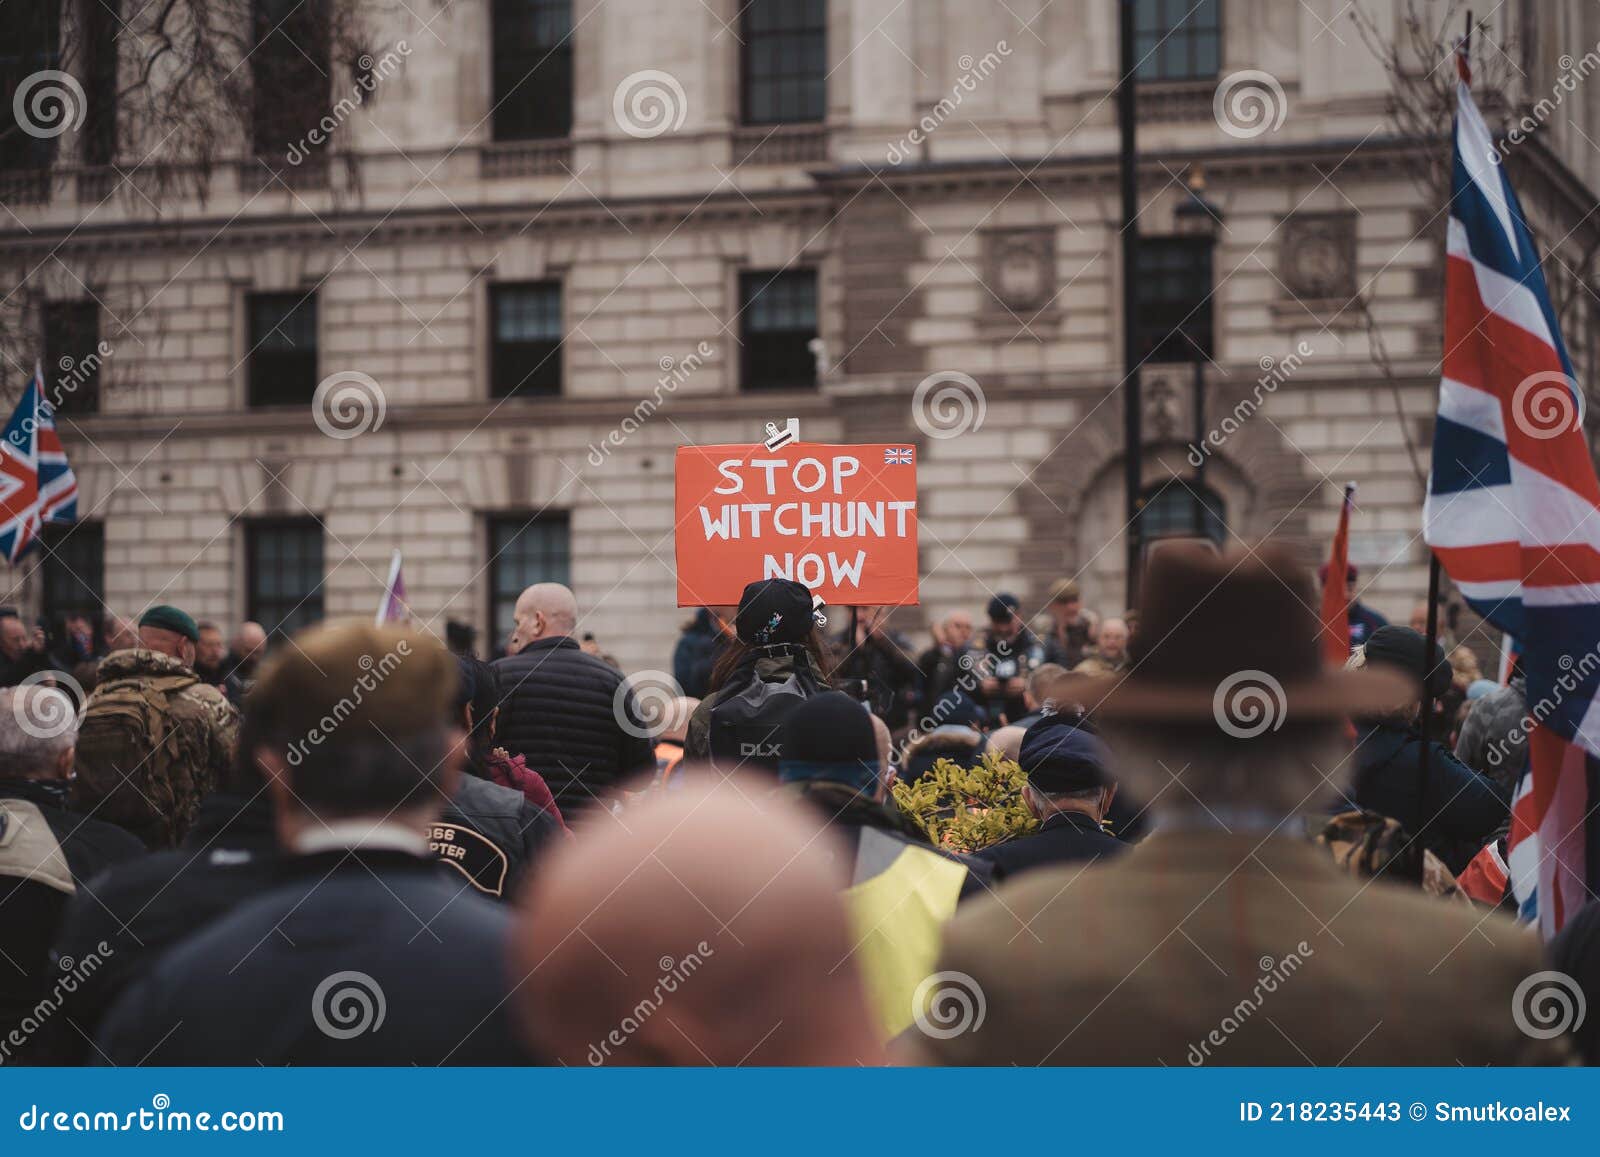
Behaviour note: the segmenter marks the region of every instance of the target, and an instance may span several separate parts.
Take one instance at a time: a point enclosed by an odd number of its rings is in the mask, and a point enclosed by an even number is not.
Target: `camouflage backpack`
[[[100,684],[89,698],[80,721],[75,762],[74,800],[78,807],[130,831],[154,849],[175,847],[186,833],[202,796],[215,788],[212,725],[203,702],[182,693],[201,682],[191,671],[115,678]]]

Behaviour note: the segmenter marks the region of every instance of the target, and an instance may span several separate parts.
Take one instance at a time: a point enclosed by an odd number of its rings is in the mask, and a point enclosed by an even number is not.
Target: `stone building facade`
[[[601,644],[630,669],[665,666],[676,631],[671,464],[678,444],[756,440],[767,421],[797,416],[808,441],[909,441],[919,448],[923,608],[902,612],[906,626],[1008,589],[1036,607],[1055,578],[1078,575],[1090,607],[1115,613],[1125,598],[1115,4],[1058,0],[794,0],[787,33],[749,24],[771,6],[742,0],[528,0],[557,23],[571,106],[560,136],[502,131],[509,2],[379,7],[373,39],[400,62],[329,134],[337,150],[320,174],[284,161],[216,165],[202,198],[147,204],[125,172],[75,164],[69,135],[43,188],[3,187],[0,264],[43,305],[93,300],[103,347],[96,412],[63,415],[87,522],[15,576],[11,601],[60,609],[65,569],[119,614],[169,600],[216,621],[373,613],[392,550],[403,548],[409,601],[438,630],[448,617],[499,634],[508,593],[536,576],[567,578]],[[1331,534],[1342,481],[1361,484],[1352,542],[1370,604],[1402,621],[1426,585],[1420,518],[1440,346],[1441,207],[1422,196],[1408,162],[1424,144],[1399,137],[1386,112],[1393,81],[1334,0],[1216,0],[1200,28],[1175,27],[1157,0],[1138,5],[1152,60],[1141,88],[1140,231],[1172,264],[1147,270],[1151,319],[1181,319],[1189,348],[1159,343],[1144,371],[1144,474],[1160,529],[1201,493],[1230,537],[1289,536],[1314,554]],[[1577,87],[1514,158],[1521,197],[1579,298],[1566,335],[1581,366],[1591,365],[1587,262],[1598,243],[1600,92]],[[1513,107],[1533,105],[1600,37],[1600,12],[1587,3],[1511,1],[1490,18],[1514,65]],[[310,403],[264,404],[251,376],[266,364],[375,384],[383,405],[357,437],[329,436]],[[496,397],[501,365],[554,338],[556,393]],[[980,390],[958,437],[912,406],[921,381]],[[1265,130],[1226,122],[1218,88],[1248,69],[1268,104]],[[816,380],[755,389],[758,341],[791,368],[801,343]],[[1197,168],[1222,223],[1196,242],[1191,188]],[[784,272],[802,274],[786,312],[749,296]],[[1364,3],[1378,28],[1400,36],[1405,0]],[[631,93],[642,84],[662,103],[666,125],[637,122]],[[788,80],[758,96],[751,76],[776,59]],[[749,331],[762,311],[779,318],[773,335]],[[1190,444],[1233,419],[1202,456]],[[1193,413],[1198,360],[1205,413]],[[251,320],[278,302],[277,326]]]

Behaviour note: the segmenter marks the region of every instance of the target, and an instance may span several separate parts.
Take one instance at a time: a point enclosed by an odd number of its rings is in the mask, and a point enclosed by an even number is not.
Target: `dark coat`
[[[1092,861],[1117,855],[1127,850],[1127,845],[1105,831],[1089,816],[1075,812],[1057,812],[1048,817],[1036,831],[981,850],[975,857],[993,866],[996,881],[1002,881],[1029,870],[1048,866]]]
[[[93,896],[79,896],[70,907],[56,946],[58,956],[81,959],[103,940],[114,950],[82,990],[82,1021],[90,1037],[113,1000],[171,946],[271,886],[276,880],[279,858],[271,803],[264,789],[252,796],[218,792],[202,801],[194,823],[180,848],[122,864],[92,881]]]
[[[1046,637],[1043,644],[1043,662],[1057,664],[1070,671],[1091,653],[1092,645],[1089,636],[1089,622],[1081,615],[1078,620],[1068,626],[1064,632],[1056,630]]]
[[[1003,686],[1008,679],[1017,678],[1025,679],[1044,659],[1044,647],[1025,626],[1014,638],[1008,640],[995,637],[991,632],[984,635],[980,676],[997,678]],[[982,702],[992,720],[998,725],[1002,715],[1007,720],[1024,717],[1028,710],[1023,696],[1020,692],[1013,695],[1001,694]],[[977,692],[974,697],[981,697],[982,692]]]
[[[1388,625],[1388,620],[1382,615],[1357,600],[1351,603],[1348,609],[1351,647],[1363,645],[1379,627]]]
[[[693,713],[687,726],[684,747],[684,759],[701,760],[710,759],[712,734],[711,717],[716,706],[731,695],[737,695],[755,679],[771,683],[783,682],[802,669],[809,671],[820,687],[827,688],[809,653],[799,649],[777,648],[770,651],[763,649],[752,650],[745,654],[728,674],[721,685],[702,699]]]
[[[988,739],[985,734],[965,725],[946,724],[937,726],[914,737],[907,743],[902,757],[899,778],[908,782],[914,782],[930,771],[940,758],[949,758],[965,769],[977,766],[988,749]]]
[[[137,838],[115,826],[65,808],[65,784],[0,779],[0,966],[0,1062],[61,1063],[75,1060],[81,1039],[68,1022],[79,1007],[77,970],[53,967],[50,950],[72,897],[94,904],[95,880],[107,867],[142,857],[145,848]],[[14,1053],[8,1038],[43,1000],[64,1001],[63,1008],[41,1018]],[[90,942],[82,959],[105,958],[110,954]],[[74,991],[69,995],[56,984],[68,973],[74,974]]]
[[[574,638],[563,636],[536,640],[518,654],[494,661],[503,694],[495,739],[510,753],[524,755],[527,765],[545,778],[563,815],[571,821],[615,783],[631,774],[655,770],[653,742],[625,732],[616,715],[618,690],[625,678],[618,670],[584,652]],[[630,691],[622,700],[626,718],[640,719],[637,706]]]
[[[56,945],[58,956],[81,959],[103,940],[114,949],[107,961],[84,985],[81,1016],[90,1034],[111,1003],[172,946],[251,899],[284,882],[287,860],[280,852],[270,800],[264,789],[251,796],[219,792],[203,800],[194,826],[179,850],[142,857],[93,880],[94,897],[82,897],[71,905]],[[459,791],[430,831],[430,844],[437,855],[467,878],[478,877],[482,890],[509,898],[535,858],[561,830],[555,820],[527,803],[518,793],[465,775]],[[466,848],[461,855],[450,855],[450,848]]]
[[[47,652],[28,647],[14,660],[0,656],[0,686],[14,686],[23,682],[27,677],[55,667],[55,661]]]
[[[433,861],[398,852],[337,850],[284,861],[293,876],[176,947],[113,1005],[97,1043],[109,1063],[165,1065],[362,1065],[517,1064],[529,1059],[510,1027],[512,982],[505,948],[512,920],[507,908],[480,897],[461,877]]]
[[[456,869],[480,891],[500,900],[512,897],[525,874],[549,843],[564,833],[559,820],[529,802],[521,792],[488,781],[471,774],[464,774],[454,798],[429,830],[430,845],[438,857]]]
[[[929,715],[942,697],[959,686],[964,675],[971,680],[971,689],[975,691],[978,684],[976,675],[970,674],[979,661],[979,653],[968,647],[957,649],[942,645],[927,648],[917,659],[921,687],[918,707],[924,717]]]
[[[1423,778],[1420,765],[1422,739],[1413,731],[1384,723],[1365,727],[1357,741],[1354,797],[1357,805],[1393,819],[1443,859],[1453,874],[1458,874],[1508,817],[1509,797],[1499,785],[1457,760],[1449,750],[1437,743],[1430,743],[1427,778]]]
[[[859,645],[854,645],[847,629],[831,641],[837,660],[831,673],[835,684],[847,686],[853,696],[856,689],[848,686],[851,681],[864,681],[871,710],[895,732],[904,726],[912,705],[917,702],[922,676],[918,665],[909,652],[909,644],[903,636],[884,630],[869,633]]]
[[[721,634],[716,621],[708,608],[701,607],[688,626],[684,628],[675,647],[673,657],[673,675],[685,695],[694,698],[702,698],[708,693],[713,667],[720,651]]]

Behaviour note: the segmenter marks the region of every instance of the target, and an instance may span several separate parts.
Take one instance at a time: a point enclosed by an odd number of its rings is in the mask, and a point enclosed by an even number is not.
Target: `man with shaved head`
[[[525,589],[515,604],[514,653],[495,662],[503,695],[497,730],[498,742],[513,755],[519,755],[549,784],[561,813],[571,824],[622,776],[655,769],[653,735],[621,673],[599,658],[585,653],[575,636],[579,615],[573,591],[558,583],[539,583]]]
[[[730,784],[689,771],[680,790],[653,796],[628,814],[627,824],[608,825],[558,850],[542,869],[526,900],[513,940],[513,974],[522,1025],[535,1052],[552,1062],[574,1065],[871,1065],[884,1061],[853,954],[854,942],[838,892],[846,885],[836,850],[810,816],[762,783]]]
[[[253,621],[245,621],[240,626],[232,642],[230,651],[224,660],[223,666],[230,675],[233,686],[229,690],[229,699],[242,708],[244,698],[254,684],[258,667],[265,656],[268,636],[261,624]]]

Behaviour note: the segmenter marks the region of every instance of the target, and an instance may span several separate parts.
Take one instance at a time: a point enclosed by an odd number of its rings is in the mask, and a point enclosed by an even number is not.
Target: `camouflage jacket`
[[[75,806],[135,833],[151,848],[175,848],[187,831],[200,801],[223,781],[236,750],[240,713],[217,688],[201,681],[194,671],[173,657],[142,649],[115,651],[100,663],[97,685],[85,705],[80,724],[76,758]]]

